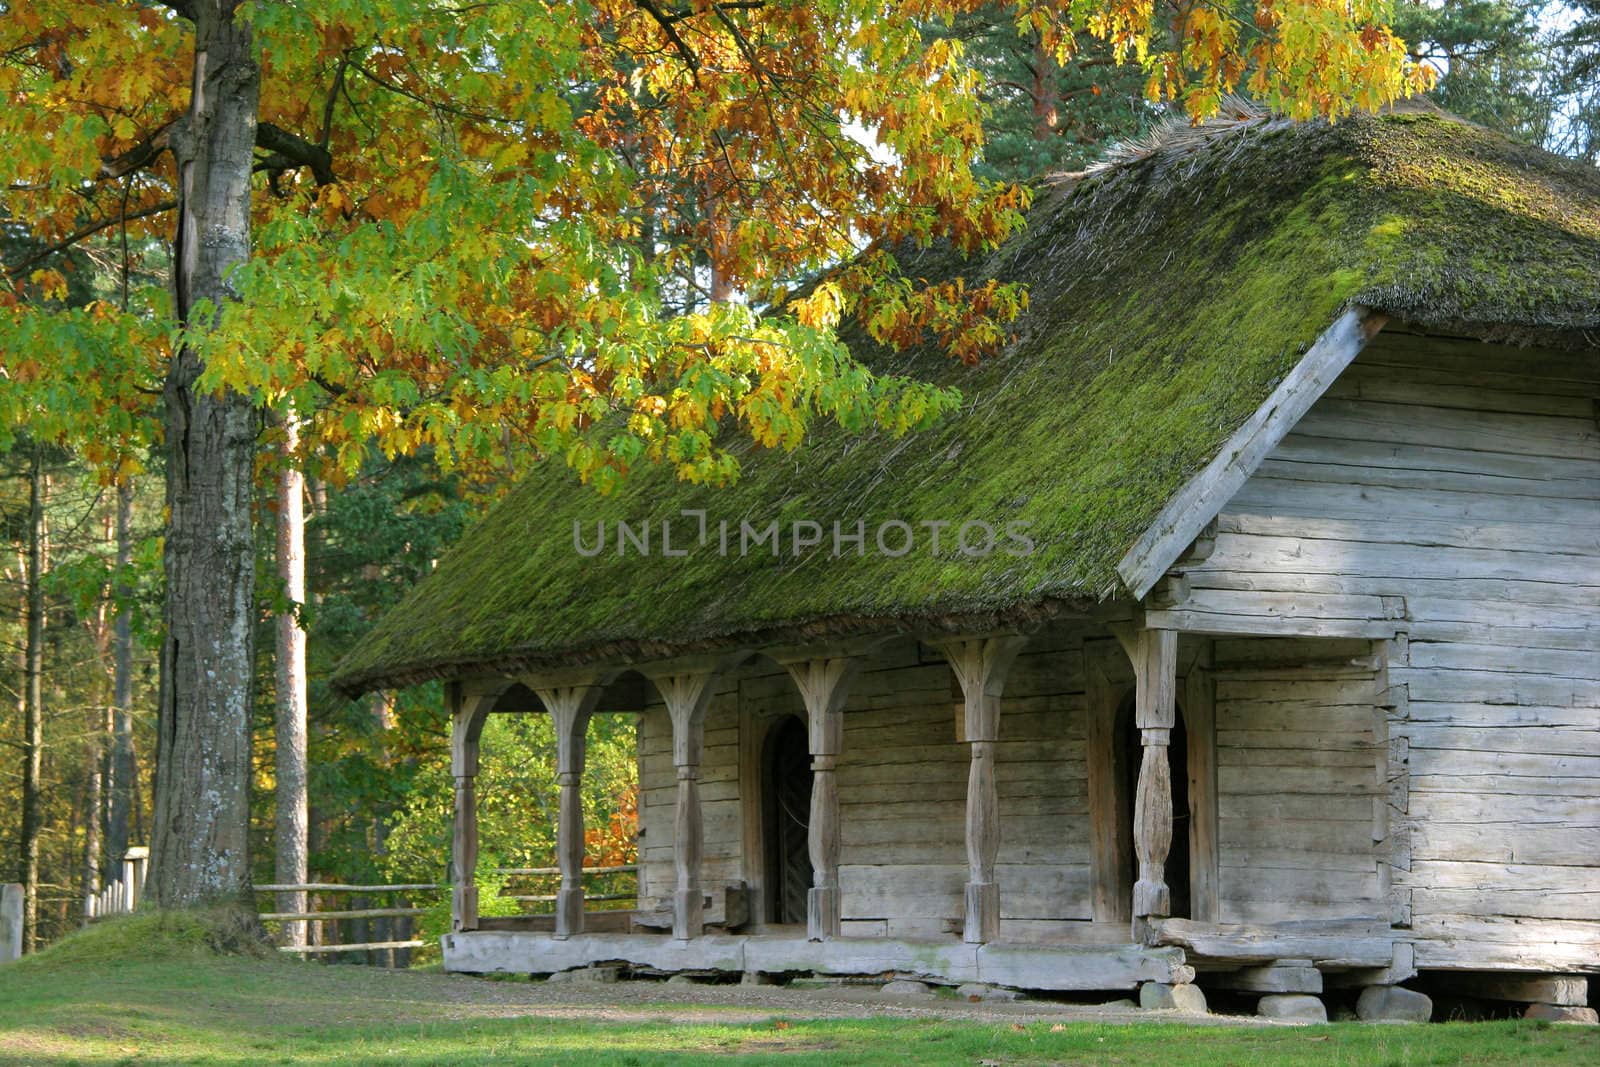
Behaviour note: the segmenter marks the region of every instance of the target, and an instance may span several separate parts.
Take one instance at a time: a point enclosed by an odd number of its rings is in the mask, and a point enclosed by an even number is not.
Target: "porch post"
[[[964,941],[979,944],[996,939],[999,933],[1000,897],[994,871],[1000,842],[999,808],[995,773],[995,753],[1000,715],[1000,696],[1006,676],[1027,638],[1009,635],[946,641],[941,646],[962,689],[964,700],[962,739],[970,745],[965,839],[970,873],[965,889]]]
[[[494,698],[483,694],[466,694],[461,682],[452,682],[446,686],[446,700],[452,719],[451,765],[454,782],[454,819],[452,841],[452,931],[470,931],[478,928],[478,891],[475,880],[478,851],[478,834],[475,780],[479,765],[479,741],[484,721]]]
[[[1168,746],[1175,719],[1177,634],[1174,630],[1139,630],[1132,647],[1136,679],[1136,725],[1141,734],[1142,756],[1135,801],[1134,842],[1139,874],[1133,890],[1133,938],[1140,943],[1148,938],[1153,922],[1170,914],[1170,891],[1163,874],[1174,831]]]
[[[667,706],[672,725],[673,759],[678,783],[674,824],[674,861],[676,884],[673,901],[673,938],[683,940],[700,937],[704,928],[704,896],[701,880],[703,837],[702,815],[698,784],[703,751],[704,715],[712,695],[715,673],[709,670],[691,671],[686,670],[651,675]]]
[[[798,686],[807,711],[809,751],[812,757],[812,784],[808,836],[813,882],[807,897],[807,939],[817,941],[838,937],[841,929],[841,900],[839,880],[840,824],[836,764],[842,749],[842,713],[849,687],[862,663],[858,657],[817,657],[782,661]]]
[[[535,687],[535,691],[552,716],[557,746],[557,779],[560,787],[557,844],[557,856],[561,882],[555,901],[554,938],[564,940],[583,931],[584,893],[582,881],[584,838],[581,786],[586,754],[586,731],[591,714],[603,691],[599,684]]]

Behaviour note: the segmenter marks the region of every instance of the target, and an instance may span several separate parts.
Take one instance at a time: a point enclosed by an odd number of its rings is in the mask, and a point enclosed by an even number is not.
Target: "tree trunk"
[[[234,391],[195,386],[203,368],[200,353],[186,343],[174,354],[164,388],[168,518],[164,559],[166,580],[150,886],[152,900],[160,907],[179,907],[246,893],[249,881],[248,840],[254,565],[251,506],[256,417],[250,399]],[[194,0],[194,70],[189,111],[171,130],[180,196],[172,272],[176,314],[193,335],[212,328],[222,307],[238,297],[227,274],[249,257],[250,188],[260,77],[251,28],[232,0]]]
[[[83,922],[87,924],[93,899],[99,892],[101,885],[101,820],[103,797],[103,762],[104,740],[109,731],[109,709],[102,709],[96,713],[95,727],[91,732],[91,741],[86,747],[86,777],[84,791],[84,858],[81,876],[80,896],[84,903]]]
[[[301,627],[296,611],[306,602],[304,479],[293,455],[298,443],[298,420],[292,411],[285,419],[284,466],[278,477],[276,531],[277,571],[291,608],[276,618],[275,772],[276,776],[275,879],[279,884],[304,884],[308,874],[307,719],[306,633]],[[279,893],[276,908],[281,912],[305,912],[305,892]],[[300,947],[306,943],[306,925],[297,921],[283,924],[283,943]]]
[[[126,577],[132,558],[132,518],[133,486],[125,480],[118,485],[116,523],[117,607],[112,636],[113,680],[113,743],[108,786],[110,805],[107,826],[107,850],[112,870],[117,870],[131,843],[130,833],[137,772],[134,756],[131,709],[132,679],[131,589],[127,586]]]
[[[108,822],[107,795],[108,760],[114,728],[114,667],[107,673],[106,668],[111,667],[112,619],[115,585],[113,581],[98,602],[90,629],[97,659],[103,672],[97,684],[108,700],[92,712],[85,747],[85,792],[84,852],[80,891],[83,907],[82,922],[87,926],[102,883],[104,828]],[[115,508],[104,512],[102,534],[104,542],[115,541]],[[118,856],[112,860],[113,867],[119,860]]]
[[[43,740],[42,707],[42,667],[44,616],[42,577],[44,563],[46,482],[43,470],[42,445],[34,444],[29,479],[29,517],[25,582],[24,709],[24,758],[20,845],[23,886],[23,952],[33,952],[38,946],[39,842],[41,825],[41,783]]]
[[[1056,134],[1059,117],[1060,98],[1059,91],[1059,68],[1051,51],[1044,46],[1043,38],[1036,34],[1032,68],[1033,72],[1033,83],[1031,89],[1033,120],[1033,137],[1038,141],[1047,141]]]

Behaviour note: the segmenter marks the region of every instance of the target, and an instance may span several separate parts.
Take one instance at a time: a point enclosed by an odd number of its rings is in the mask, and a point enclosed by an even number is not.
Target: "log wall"
[[[965,824],[968,748],[957,736],[962,701],[944,657],[909,638],[884,647],[855,681],[844,714],[844,744],[837,770],[841,802],[843,933],[856,936],[943,937],[959,930],[966,873]],[[1003,939],[1041,941],[1089,918],[1088,804],[1085,788],[1083,630],[1062,625],[1034,637],[1009,673],[1003,701],[997,767],[1002,829],[999,872]],[[742,880],[759,890],[763,879],[759,763],[767,731],[784,715],[804,715],[795,682],[777,666],[761,658],[722,682],[707,715],[705,756],[701,778],[705,823],[705,883]],[[674,798],[669,721],[660,705],[651,705],[640,722],[642,905],[663,899],[671,884],[671,833]]]
[[[1186,569],[1181,592],[1154,619],[1200,632],[1377,637],[1387,668],[1385,743],[1389,751],[1388,895],[1395,919],[1413,925],[1421,968],[1600,969],[1600,604],[1600,435],[1597,431],[1597,362],[1588,356],[1421,337],[1389,330],[1376,338],[1223,510],[1210,557]],[[1308,718],[1304,702],[1322,700],[1318,683],[1279,693],[1281,727],[1327,739],[1326,775],[1363,774],[1359,707]],[[1329,892],[1372,893],[1368,872],[1345,869],[1355,850],[1359,805],[1323,809],[1350,829],[1327,859]],[[1243,765],[1223,755],[1223,836],[1260,812],[1245,795]],[[1223,694],[1267,707],[1219,681],[1219,732],[1228,733]]]
[[[1214,646],[1219,810],[1220,921],[1249,923],[1387,916],[1385,876],[1380,856],[1387,796],[1384,779],[1383,711],[1378,707],[1382,681],[1371,641],[1363,639],[1219,639]]]

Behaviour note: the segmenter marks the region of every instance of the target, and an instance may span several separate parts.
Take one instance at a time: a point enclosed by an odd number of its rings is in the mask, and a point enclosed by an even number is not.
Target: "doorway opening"
[[[812,785],[808,736],[805,724],[798,717],[788,716],[773,725],[767,734],[762,761],[762,787],[764,822],[767,922],[779,924],[805,924],[807,920],[807,898],[812,879],[809,851],[809,821]]]
[[[1170,892],[1170,917],[1191,918],[1191,833],[1192,817],[1189,793],[1188,741],[1182,706],[1177,709],[1168,749],[1172,807],[1172,840],[1164,867],[1164,877]],[[1121,825],[1132,829],[1143,748],[1134,708],[1134,695],[1129,693],[1118,714],[1118,729],[1122,750],[1119,769],[1124,776],[1119,789],[1123,807]],[[1130,843],[1128,855],[1134,856],[1132,877],[1137,878],[1137,857]]]

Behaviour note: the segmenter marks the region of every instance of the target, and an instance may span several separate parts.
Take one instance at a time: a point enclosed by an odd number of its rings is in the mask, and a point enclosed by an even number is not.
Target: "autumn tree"
[[[684,478],[719,482],[738,473],[718,429],[735,428],[768,446],[796,447],[814,417],[909,431],[953,410],[955,394],[871,374],[835,338],[847,315],[890,345],[933,338],[967,361],[996,348],[1026,295],[1011,286],[928,285],[901,272],[893,250],[907,242],[991,248],[1022,224],[1026,191],[975,175],[985,109],[960,45],[924,37],[922,26],[967,12],[973,0],[691,0],[523,0],[463,5],[432,0],[339,0],[303,6],[263,0],[7,0],[0,21],[4,212],[53,247],[112,230],[172,234],[172,291],[141,317],[106,302],[72,316],[11,295],[0,315],[9,421],[88,419],[133,401],[152,360],[161,383],[169,510],[152,895],[166,906],[233,894],[244,888],[253,599],[252,486],[265,416],[293,410],[305,416],[301,452],[353,473],[371,445],[393,454],[429,446],[447,464],[468,470],[553,455],[603,489],[641,463],[668,463]],[[1204,116],[1235,85],[1302,118],[1381,103],[1419,83],[1376,0],[1262,0],[1250,22],[1202,2],[1157,8],[1140,0],[1055,0],[1016,8],[1057,62],[1070,63],[1080,33],[1105,41],[1115,59],[1140,64],[1148,93]],[[16,283],[53,287],[57,278],[14,267]],[[75,371],[89,384],[81,397],[63,385]],[[826,267],[827,283],[787,293]]]

